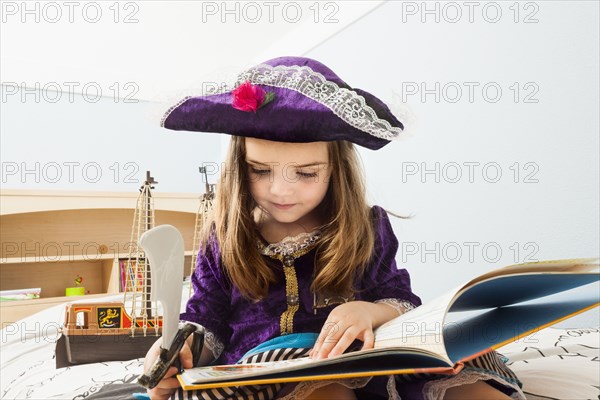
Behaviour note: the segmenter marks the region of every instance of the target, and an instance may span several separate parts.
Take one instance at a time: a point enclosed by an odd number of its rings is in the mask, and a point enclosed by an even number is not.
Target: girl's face
[[[253,138],[246,138],[245,142],[250,191],[258,206],[269,216],[279,223],[309,222],[313,215],[311,214],[322,201],[326,195],[331,174],[329,163],[328,147],[326,142],[296,143],[276,142]]]

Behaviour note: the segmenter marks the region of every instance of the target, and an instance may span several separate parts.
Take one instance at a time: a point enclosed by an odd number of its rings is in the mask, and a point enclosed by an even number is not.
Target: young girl
[[[268,361],[306,356],[319,359],[335,356],[354,349],[374,347],[373,329],[420,304],[420,299],[411,291],[408,273],[395,265],[398,243],[385,210],[377,206],[369,207],[355,144],[377,150],[402,133],[403,126],[383,102],[367,92],[349,86],[323,64],[308,58],[280,57],[241,72],[233,89],[222,88],[221,92],[206,96],[186,98],[168,111],[161,124],[168,129],[232,134],[230,146],[217,187],[214,209],[204,231],[203,244],[192,280],[194,291],[181,318],[201,324],[206,330],[206,340],[200,359],[201,364],[225,364]],[[150,394],[153,399],[179,398],[284,399],[477,398],[495,399],[524,398],[516,377],[493,352],[474,360],[458,376],[373,377],[281,384],[246,386],[185,392],[178,388],[174,367]],[[190,347],[186,344],[179,355],[184,368],[193,367]],[[149,369],[158,355],[160,339],[146,355],[145,371]]]

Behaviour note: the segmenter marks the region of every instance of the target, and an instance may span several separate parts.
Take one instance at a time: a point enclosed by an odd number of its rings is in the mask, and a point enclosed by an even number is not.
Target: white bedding
[[[107,383],[133,382],[142,371],[143,360],[139,359],[123,362],[107,362],[56,369],[54,360],[55,342],[59,336],[59,323],[63,318],[64,306],[55,306],[8,326],[1,331],[2,341],[0,348],[0,399],[84,399],[97,391]],[[548,328],[499,349],[500,353],[508,357],[511,367],[524,383],[524,391],[529,399],[598,399],[600,395],[600,330],[597,326],[589,329]],[[187,299],[188,288],[184,287],[182,310]],[[121,300],[123,295],[109,296],[105,300]]]
[[[2,340],[0,347],[0,399],[84,399],[97,391],[103,386],[109,383],[123,383],[134,382],[143,369],[143,359],[136,359],[128,361],[115,361],[81,365],[56,369],[54,360],[56,341],[59,337],[60,321],[64,320],[65,305],[58,305],[21,320],[1,330]],[[189,294],[189,281],[183,285],[181,310],[183,313]],[[107,301],[123,301],[123,295],[119,294],[93,300],[94,302]],[[78,301],[89,301],[84,298]]]
[[[1,366],[0,371],[1,377],[0,386],[2,399],[83,399],[94,393],[105,383],[131,381],[142,371],[143,359],[138,359],[125,362],[107,362],[56,369],[54,355],[55,343],[59,336],[59,321],[63,320],[64,304],[47,309],[11,325],[2,330],[2,343],[0,349]],[[106,297],[107,300],[122,300],[122,295]]]
[[[580,328],[566,329],[548,328],[500,348],[500,352],[509,358],[508,364],[524,384],[523,390],[529,400],[548,399],[600,399],[600,328]]]

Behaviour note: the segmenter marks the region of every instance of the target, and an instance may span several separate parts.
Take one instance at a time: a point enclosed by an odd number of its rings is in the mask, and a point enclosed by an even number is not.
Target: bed
[[[104,387],[134,383],[142,371],[143,358],[119,362],[104,362],[57,369],[55,365],[55,343],[59,336],[60,323],[63,319],[64,305],[57,305],[26,318],[6,327],[1,331],[2,337],[0,348],[1,366],[0,399],[81,399],[94,398]],[[528,399],[600,399],[600,347],[599,310],[595,309],[585,314],[586,318],[575,318],[533,334],[503,347],[498,350],[509,359],[508,363],[524,383],[523,389]],[[189,285],[183,286],[182,310],[189,295]],[[122,300],[122,294],[101,299],[107,301]]]

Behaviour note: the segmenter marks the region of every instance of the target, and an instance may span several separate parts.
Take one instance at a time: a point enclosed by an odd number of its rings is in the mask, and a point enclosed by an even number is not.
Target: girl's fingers
[[[350,346],[357,337],[359,333],[358,329],[354,327],[349,327],[344,333],[340,339],[337,342],[329,344],[328,349],[322,349],[321,356],[325,358],[337,356],[343,354],[346,349]]]
[[[337,337],[340,336],[339,331],[340,331],[338,323],[330,322],[326,322],[323,327],[319,335],[311,352],[312,356],[311,357],[315,358],[319,353],[322,347],[326,343],[337,342]]]
[[[165,390],[171,390],[176,389],[180,387],[179,381],[174,377],[170,377],[172,378],[166,378],[160,381],[160,383],[153,389],[156,390],[156,389],[160,390],[164,389]]]
[[[366,330],[364,336],[363,345],[361,349],[361,350],[365,350],[374,348],[374,343],[375,339],[374,334],[372,330]]]
[[[147,391],[150,396],[152,400],[168,400],[175,391],[180,385],[178,379],[174,377],[178,372],[178,369],[175,367],[170,367],[166,374],[156,387],[151,390]]]
[[[171,396],[180,385],[177,379],[173,377],[169,378],[163,378],[156,387],[151,390],[147,391],[150,396],[151,400],[168,400]],[[173,371],[169,370],[169,372],[172,376]],[[177,372],[176,368],[172,368]]]
[[[177,380],[173,377],[178,373],[178,369],[176,367],[172,366],[171,366],[161,381],[160,381],[158,386],[156,387],[162,387],[161,383],[168,379],[175,379],[176,382]]]
[[[345,350],[349,347],[357,336],[357,332],[350,328],[350,329],[346,330],[340,339],[331,350],[325,357],[331,357],[343,354]]]
[[[190,348],[187,342],[185,342],[179,354],[180,361],[183,368],[188,369],[193,367],[193,356]]]
[[[181,385],[175,376],[178,372],[178,368],[171,366],[163,378],[155,388],[147,390],[147,392],[152,400],[168,400],[175,391]],[[160,349],[161,339],[154,343],[146,358],[144,369],[146,372],[153,365],[154,361],[158,356]],[[192,368],[192,357],[191,350],[187,342],[182,347],[179,357],[183,368]]]
[[[331,341],[328,342],[323,344],[319,350],[314,358],[318,360],[322,359],[327,358],[327,356],[336,343]]]

